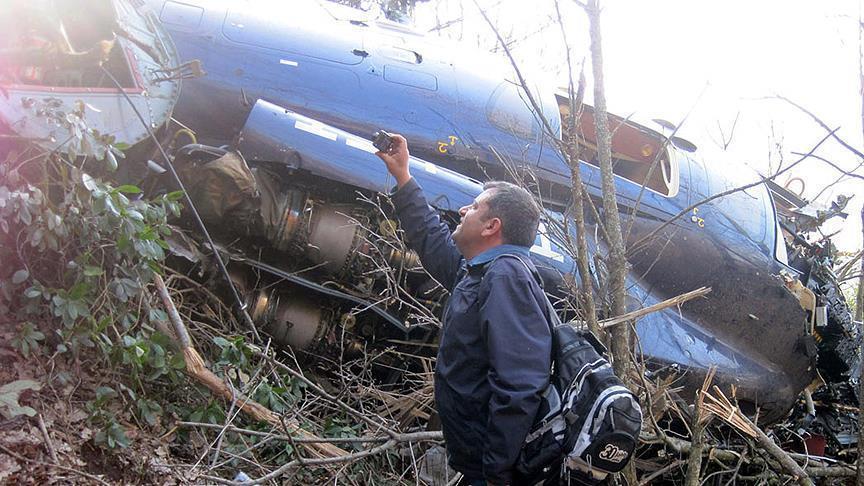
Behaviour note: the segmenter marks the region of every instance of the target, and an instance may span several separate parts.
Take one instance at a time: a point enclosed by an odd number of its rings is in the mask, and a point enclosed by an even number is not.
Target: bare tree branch
[[[829,160],[820,156],[811,153],[810,157],[814,158],[823,162],[840,172],[842,176],[846,176],[859,179],[864,180],[864,175],[860,175],[853,172],[864,166],[864,160],[860,163],[854,168],[850,170],[845,170]],[[805,155],[799,152],[790,152],[794,155],[799,156]]]
[[[817,124],[830,133],[831,137],[835,139],[839,143],[860,158],[864,158],[864,153],[853,147],[838,136],[837,137],[836,132],[839,128],[833,130],[818,117],[814,114],[802,106],[787,98],[779,95],[773,97],[775,98],[784,101],[795,107],[812,118]]]
[[[236,401],[240,409],[246,413],[255,420],[262,421],[281,428],[284,424],[280,417],[269,409],[245,396],[226,383],[207,368],[202,358],[192,344],[188,333],[162,279],[158,274],[154,274],[154,281],[163,304],[167,310],[175,332],[180,342],[186,365],[186,372],[217,395],[232,402]],[[319,444],[313,443],[308,446],[311,452],[319,457],[331,457],[345,455],[345,451],[329,444]],[[308,433],[292,422],[287,422],[287,432],[296,433],[302,437],[315,438],[312,434]]]

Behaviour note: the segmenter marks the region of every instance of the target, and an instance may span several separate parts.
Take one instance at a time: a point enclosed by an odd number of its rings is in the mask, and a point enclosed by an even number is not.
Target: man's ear
[[[486,237],[493,237],[496,233],[499,234],[502,232],[503,224],[500,218],[495,217],[491,218],[484,222],[484,227],[481,234]]]

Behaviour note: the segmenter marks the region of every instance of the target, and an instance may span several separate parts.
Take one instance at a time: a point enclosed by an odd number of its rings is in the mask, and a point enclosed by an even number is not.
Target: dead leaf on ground
[[[32,407],[19,405],[19,401],[21,394],[29,390],[37,391],[41,389],[41,384],[33,380],[17,380],[10,383],[0,386],[0,412],[6,419],[10,419],[20,415],[25,415],[29,417],[35,416],[37,412]]]
[[[4,454],[0,454],[0,483],[5,484],[6,480],[12,475],[20,471],[21,467],[16,460],[9,456]]]

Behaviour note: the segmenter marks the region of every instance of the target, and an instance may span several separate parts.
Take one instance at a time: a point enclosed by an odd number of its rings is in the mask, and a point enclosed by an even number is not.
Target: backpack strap
[[[496,261],[501,258],[512,258],[518,260],[526,270],[537,282],[541,289],[542,294],[546,304],[549,315],[548,323],[554,336],[554,328],[561,324],[561,322],[554,307],[545,292],[542,278],[536,268],[532,269],[520,256],[510,253],[505,253],[496,257],[487,264],[484,268],[484,278],[487,269]]]

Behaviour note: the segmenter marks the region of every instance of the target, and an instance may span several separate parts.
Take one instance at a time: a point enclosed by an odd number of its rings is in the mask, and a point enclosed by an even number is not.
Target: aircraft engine
[[[382,238],[395,240],[396,224],[388,220],[375,220],[373,211],[360,205],[332,202],[296,187],[285,184],[280,176],[262,167],[250,168],[237,152],[224,152],[214,160],[189,163],[186,167],[186,180],[190,181],[188,189],[202,218],[209,226],[221,228],[228,235],[241,237],[239,245],[254,248],[270,247],[286,255],[296,270],[310,269],[349,281],[369,270],[366,266],[380,254],[380,260],[406,268],[419,268],[419,261],[414,253],[400,250],[398,245],[378,245]],[[199,146],[196,153],[203,153]]]
[[[326,284],[314,283],[326,294],[324,287],[348,291],[356,298],[381,300],[381,290],[392,280],[384,278],[389,268],[398,269],[399,278],[405,278],[407,272],[416,276],[421,267],[417,255],[400,245],[397,237],[398,223],[381,216],[382,212],[369,206],[337,200],[339,194],[328,194],[315,184],[309,184],[263,166],[248,166],[240,154],[212,147],[197,146],[181,149],[186,158],[180,160],[189,193],[201,218],[229,251],[245,258],[274,262],[280,270]],[[378,331],[367,322],[357,326],[352,312],[323,295],[302,288],[253,277],[248,268],[234,264],[230,274],[235,286],[242,296],[256,325],[272,337],[275,343],[297,350],[319,351],[323,345],[335,343],[336,328],[346,329],[351,336],[346,343],[352,348],[363,348],[352,340],[356,337],[372,337]]]
[[[306,239],[305,254],[314,263],[321,264],[328,273],[337,274],[343,274],[355,256],[369,251],[365,244],[364,230],[357,220],[349,216],[350,207],[343,207],[325,205],[313,208],[309,221],[309,231]]]
[[[250,315],[255,323],[263,330],[272,337],[277,344],[290,346],[294,350],[306,350],[321,341],[332,326],[333,318],[332,312],[315,299],[305,295],[294,295],[278,290],[267,291],[262,289],[254,294]]]

